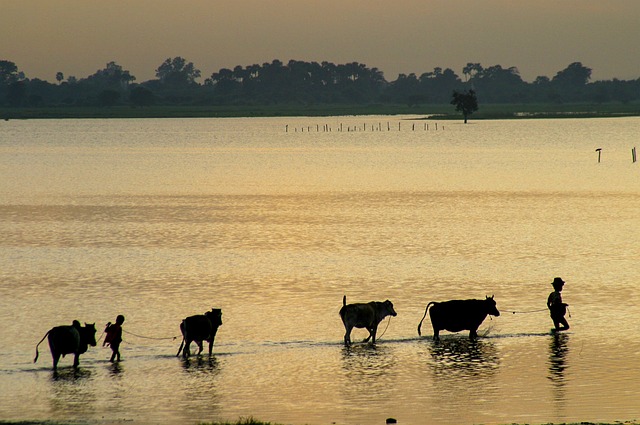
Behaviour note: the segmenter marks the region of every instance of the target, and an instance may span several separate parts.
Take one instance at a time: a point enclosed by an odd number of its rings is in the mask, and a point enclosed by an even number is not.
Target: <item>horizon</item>
[[[0,60],[7,60],[15,63],[19,71],[25,73],[25,78],[30,80],[37,79],[53,84],[57,84],[54,72],[53,78],[47,78],[33,77],[28,74],[21,68],[19,64],[9,58],[0,58]],[[121,66],[124,71],[130,71],[130,74],[136,79],[131,83],[136,84],[141,84],[159,79],[155,75],[155,69],[153,70],[154,76],[148,79],[140,80],[125,64],[115,63]],[[64,80],[65,82],[71,75],[79,80],[85,79],[99,71],[104,69],[109,62],[116,62],[114,61],[109,61],[88,75],[64,74]],[[617,77],[613,77],[608,79],[597,79],[591,78],[590,82],[599,81],[610,81],[615,79],[623,81],[634,81],[640,79],[640,72],[637,77],[633,77],[626,79]],[[201,77],[195,79],[198,84],[203,84],[205,79],[209,78],[211,73],[206,73],[194,63],[194,66],[202,72]],[[236,64],[234,65],[224,66],[220,69],[225,68],[232,70],[237,66],[245,68],[252,64]],[[569,64],[547,76],[550,80],[559,72],[567,68],[570,64]],[[452,69],[457,76],[463,79],[464,77],[462,70]],[[503,67],[504,70],[509,68],[498,63],[489,65],[480,64],[485,68],[498,65]],[[390,79],[385,74],[384,77],[387,82],[393,82],[400,76],[398,75]],[[281,60],[283,66],[287,66],[290,60],[296,61],[298,59],[289,59],[287,60]],[[414,73],[419,79],[422,73],[431,72],[428,70]],[[367,68],[371,69],[375,68],[380,69],[374,65],[364,64]],[[351,63],[356,61],[349,61],[342,63],[333,63],[336,65],[341,65]],[[332,62],[330,61],[302,61],[305,62],[314,62],[322,64],[324,62]],[[593,69],[586,64],[581,64],[586,67],[592,69],[592,74],[597,72]],[[524,82],[529,84],[534,82],[521,78]],[[281,59],[275,58],[266,63]],[[218,73],[219,69],[212,71]],[[448,67],[440,67],[444,70]],[[168,60],[174,58],[164,58]],[[516,67],[520,72],[520,67]],[[265,64],[261,62],[260,66]],[[184,58],[189,62],[188,58]]]
[[[463,0],[453,3],[444,0],[380,2],[374,4],[361,0],[342,2],[335,0],[245,0],[217,7],[217,2],[206,0],[186,0],[178,4],[168,0],[139,0],[132,4],[117,0],[108,3],[82,0],[61,0],[54,2],[8,0],[4,3],[0,23],[0,59],[13,61],[28,78],[54,81],[57,72],[80,79],[88,77],[113,60],[142,82],[155,79],[155,70],[165,59],[180,56],[202,71],[201,82],[222,68],[260,64],[277,59],[286,64],[290,60],[309,62],[360,63],[383,72],[387,81],[397,80],[398,75],[429,72],[435,67],[450,68],[460,75],[463,67],[470,62],[488,66],[517,67],[523,80],[530,83],[538,76],[552,77],[573,62],[579,62],[593,70],[592,81],[618,79],[627,80],[639,78],[640,58],[636,53],[640,30],[640,2],[633,0],[617,0],[614,7],[599,0],[547,0],[516,2],[505,0]]]

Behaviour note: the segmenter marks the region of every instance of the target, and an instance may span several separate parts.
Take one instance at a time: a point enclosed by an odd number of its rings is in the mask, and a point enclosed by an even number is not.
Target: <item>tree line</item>
[[[539,76],[532,82],[523,81],[516,67],[503,68],[499,65],[485,67],[478,63],[468,63],[461,71],[462,77],[450,68],[437,68],[421,74],[400,74],[394,81],[387,81],[382,71],[357,62],[342,64],[310,62],[291,60],[286,64],[279,60],[258,64],[219,69],[199,82],[203,74],[194,64],[181,57],[167,58],[155,71],[156,78],[142,82],[116,62],[108,62],[105,67],[84,78],[56,73],[54,83],[36,78],[30,79],[10,60],[0,60],[0,106],[18,107],[95,106],[129,105],[139,107],[154,105],[229,105],[246,106],[284,104],[402,104],[413,106],[450,103],[453,91],[474,91],[479,103],[525,104],[530,103],[599,103],[618,102],[627,103],[640,100],[640,79],[591,81],[592,70],[579,62],[572,63],[552,77]]]

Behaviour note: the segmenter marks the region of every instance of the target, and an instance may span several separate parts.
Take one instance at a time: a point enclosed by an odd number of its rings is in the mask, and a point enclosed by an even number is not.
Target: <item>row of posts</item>
[[[636,147],[633,147],[631,150],[632,158],[632,162],[635,163],[637,162],[637,158]],[[602,148],[597,148],[596,151],[598,154],[598,163],[602,162],[601,161],[601,156]]]
[[[387,122],[385,127],[382,123],[377,123],[369,124],[365,123],[361,126],[357,125],[351,126],[344,126],[342,122],[337,126],[335,131],[340,132],[386,131],[390,131],[395,130],[395,124],[393,127],[390,122]],[[299,129],[296,127],[293,128],[293,132],[311,132],[315,130],[315,132],[330,132],[334,130],[330,125],[326,124],[321,125],[317,124],[314,126],[304,126]],[[411,131],[420,131],[422,126],[422,131],[429,131],[432,129],[435,131],[444,130],[444,125],[438,126],[438,123],[433,123],[434,125],[430,127],[430,123],[425,123],[422,125],[416,125],[416,123],[412,123],[411,127]],[[401,122],[399,122],[397,128],[398,131],[402,131]],[[289,132],[289,126],[288,123],[285,127],[285,132]]]

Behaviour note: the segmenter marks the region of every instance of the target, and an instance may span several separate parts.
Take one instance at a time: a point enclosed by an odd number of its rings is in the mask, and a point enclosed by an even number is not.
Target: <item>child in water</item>
[[[562,302],[561,293],[565,282],[560,277],[556,277],[552,283],[555,291],[550,293],[547,302],[548,308],[555,327],[554,332],[568,330],[570,327],[567,321],[564,317],[566,313],[568,304]]]
[[[105,339],[103,343],[103,347],[107,344],[109,344],[112,351],[110,362],[114,362],[114,360],[120,361],[119,347],[122,340],[122,325],[125,320],[124,315],[118,315],[115,324],[107,323],[105,330],[106,335]]]

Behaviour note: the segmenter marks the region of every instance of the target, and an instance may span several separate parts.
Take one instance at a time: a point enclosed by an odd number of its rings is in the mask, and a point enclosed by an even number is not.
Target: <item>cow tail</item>
[[[431,302],[427,304],[424,315],[420,322],[418,326],[418,333],[420,337],[421,335],[421,327],[422,323],[426,316],[429,308],[432,304],[435,304],[435,302]]]
[[[183,336],[182,342],[181,340],[181,344],[177,353],[176,356],[177,357],[179,356],[183,348],[185,341]]]
[[[346,295],[343,295],[343,307],[346,306]]]
[[[37,362],[39,356],[38,347],[44,340],[49,334],[52,331],[48,331],[41,340],[36,346],[36,354],[33,362],[36,363],[36,360]]]

